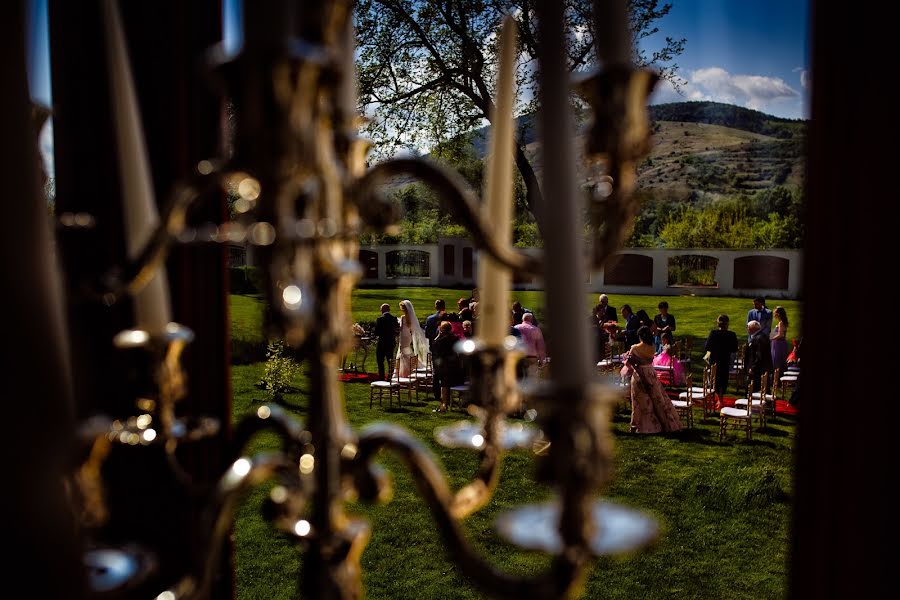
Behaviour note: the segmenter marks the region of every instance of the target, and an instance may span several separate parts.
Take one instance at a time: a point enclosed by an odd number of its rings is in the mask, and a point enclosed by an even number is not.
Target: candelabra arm
[[[540,599],[565,597],[582,578],[591,559],[590,552],[583,548],[568,547],[554,559],[549,570],[534,577],[521,578],[498,571],[477,555],[466,539],[460,526],[461,521],[453,515],[454,495],[434,455],[411,434],[401,428],[385,424],[376,424],[363,429],[359,436],[358,451],[351,461],[350,469],[367,471],[379,449],[392,451],[406,464],[439,529],[451,558],[474,583],[495,597],[514,599]]]
[[[169,598],[173,600],[204,600],[209,598],[210,587],[221,561],[221,553],[226,537],[232,532],[233,514],[237,502],[249,489],[266,481],[282,472],[295,470],[295,465],[290,458],[281,453],[260,454],[251,458],[240,458],[233,463],[220,479],[213,495],[202,516],[203,533],[206,537],[204,547],[210,550],[192,571],[156,598]]]
[[[462,177],[450,170],[446,169],[435,163],[420,158],[402,158],[389,160],[376,165],[358,180],[353,196],[364,219],[371,222],[367,217],[372,211],[366,208],[374,202],[375,190],[386,179],[394,176],[403,175],[414,177],[422,182],[432,190],[450,213],[458,217],[463,225],[471,235],[476,245],[500,263],[518,273],[528,273],[532,275],[543,272],[543,262],[541,258],[513,250],[498,243],[490,233],[491,229],[485,222],[478,205],[477,197]]]
[[[502,450],[497,439],[500,417],[485,422],[485,448],[481,455],[479,467],[474,479],[456,492],[450,505],[450,512],[454,518],[461,519],[477,511],[489,501],[498,482],[502,464]]]
[[[136,295],[150,282],[157,271],[163,266],[172,244],[185,229],[187,212],[200,195],[203,188],[198,185],[201,180],[188,182],[181,182],[176,184],[163,211],[160,222],[138,255],[124,264],[102,275],[96,284],[96,288],[88,291],[94,295],[102,297],[105,303],[110,304],[124,297]]]
[[[278,406],[265,404],[259,407],[254,415],[243,419],[236,428],[233,437],[231,454],[232,460],[236,460],[240,457],[251,439],[257,434],[265,430],[273,430],[281,436],[283,445],[282,450],[290,458],[299,458],[298,450],[303,441],[303,437],[305,429],[303,424]]]

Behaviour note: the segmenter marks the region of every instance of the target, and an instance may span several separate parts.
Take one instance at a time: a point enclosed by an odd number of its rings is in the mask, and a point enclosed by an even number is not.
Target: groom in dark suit
[[[396,344],[396,339],[399,332],[399,323],[396,317],[390,314],[390,306],[387,304],[381,304],[381,316],[376,319],[375,334],[377,339],[376,350],[376,358],[380,380],[385,380],[385,359],[390,360],[394,357],[394,351]]]
[[[753,391],[759,391],[763,373],[771,373],[773,368],[770,339],[768,335],[763,331],[760,322],[751,319],[747,326],[750,339],[745,350],[744,365],[753,384]]]

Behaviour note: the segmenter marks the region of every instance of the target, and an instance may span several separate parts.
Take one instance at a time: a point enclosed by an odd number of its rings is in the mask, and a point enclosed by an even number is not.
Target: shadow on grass
[[[400,406],[395,407],[390,407],[384,408],[384,412],[394,414],[408,414],[412,412],[410,409]]]
[[[787,431],[773,428],[767,422],[767,426],[764,428],[758,428],[754,430],[754,433],[759,432],[760,434],[772,437],[787,437],[791,434]]]

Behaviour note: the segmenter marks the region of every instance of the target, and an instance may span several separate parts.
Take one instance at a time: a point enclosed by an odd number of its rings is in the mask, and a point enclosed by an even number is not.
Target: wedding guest
[[[785,309],[778,305],[773,312],[774,318],[777,322],[770,337],[772,361],[773,369],[778,369],[782,375],[786,372],[788,349],[786,334],[788,329],[788,320]]]
[[[772,364],[771,343],[769,337],[762,329],[761,324],[757,321],[750,321],[747,326],[750,339],[745,349],[744,366],[753,385],[753,391],[760,391],[762,374],[772,372]]]
[[[626,354],[623,373],[631,378],[630,390],[632,403],[631,431],[642,434],[676,431],[681,429],[682,425],[677,411],[657,377],[652,364],[654,354],[653,337],[649,327],[643,326],[638,329],[637,335],[639,340]]]
[[[736,333],[729,330],[729,317],[722,313],[717,319],[717,328],[710,332],[705,344],[704,349],[709,355],[708,361],[710,365],[716,364],[716,379],[714,383],[714,389],[717,399],[716,410],[720,410],[722,406],[722,401],[726,392],[732,360],[732,355],[738,351],[738,343]]]
[[[761,330],[768,336],[770,335],[773,316],[772,311],[766,308],[765,303],[765,299],[762,297],[757,297],[753,299],[754,308],[749,311],[747,317],[747,322],[756,321],[760,324]]]
[[[472,310],[469,305],[469,299],[461,298],[457,300],[459,322],[466,320],[474,320],[474,314]]]
[[[534,314],[531,310],[522,306],[522,305],[519,301],[515,301],[512,305],[512,309],[511,309],[513,320],[513,325],[517,325],[521,323],[522,319],[525,314]],[[535,319],[533,323],[537,324],[537,319]]]
[[[514,327],[521,332],[521,339],[526,357],[532,357],[536,359],[538,363],[542,363],[546,357],[545,342],[540,328],[534,324],[534,315],[530,313],[525,313],[522,318],[522,322]]]
[[[605,324],[609,322],[617,323],[618,319],[616,308],[609,305],[609,297],[605,294],[600,294],[598,298],[598,303],[595,308],[595,312],[598,316],[601,323]]]
[[[653,360],[653,365],[665,367],[670,370],[659,374],[660,380],[665,379],[663,383],[676,386],[685,386],[685,381],[684,366],[677,358],[674,336],[668,331],[662,334],[662,341],[661,350]],[[665,374],[665,378],[661,377]]]
[[[626,323],[624,328],[625,344],[629,347],[639,342],[637,332],[641,325],[639,318],[634,313],[629,304],[624,304],[621,309],[622,315]]]
[[[451,323],[447,321],[442,321],[439,326],[439,332],[434,341],[432,352],[434,364],[434,375],[440,382],[440,390],[439,407],[432,412],[446,412],[450,403],[450,388],[463,383],[463,371],[459,357],[454,348],[459,338],[453,334]]]
[[[462,322],[463,330],[463,337],[467,339],[474,337],[474,330],[473,323],[470,319]]]
[[[669,314],[669,304],[665,300],[658,303],[659,314],[654,317],[654,325],[656,329],[655,338],[655,342],[657,345],[657,353],[661,350],[662,341],[661,340],[663,334],[667,332],[674,332],[676,328],[676,321],[674,315]]]
[[[436,299],[434,303],[435,313],[426,317],[424,329],[425,335],[429,341],[429,348],[437,334],[441,313],[445,311],[445,301],[442,299]]]

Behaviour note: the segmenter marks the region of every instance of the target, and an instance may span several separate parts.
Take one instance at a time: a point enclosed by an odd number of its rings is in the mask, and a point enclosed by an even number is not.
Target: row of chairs
[[[720,441],[723,439],[728,429],[744,429],[747,440],[752,440],[752,418],[756,414],[760,428],[765,428],[768,415],[776,416],[776,404],[780,385],[782,398],[786,397],[788,387],[796,386],[799,376],[799,367],[789,365],[782,376],[779,369],[775,370],[770,381],[769,373],[764,373],[761,378],[759,392],[752,392],[752,382],[748,382],[747,393],[744,398],[737,399],[733,407],[726,407],[720,410]]]
[[[740,428],[745,430],[748,440],[752,438],[752,416],[756,415],[761,428],[765,428],[768,415],[776,416],[776,399],[786,397],[787,388],[795,385],[799,377],[799,368],[791,366],[787,369],[784,375],[777,369],[773,374],[770,381],[768,372],[761,377],[760,391],[752,392],[752,383],[748,385],[746,397],[736,400],[733,406],[720,409],[720,440],[723,439],[728,428]],[[701,386],[692,386],[692,375],[687,375],[686,390],[680,393],[678,399],[672,401],[684,423],[689,427],[693,427],[693,407],[699,402],[705,419],[716,412],[713,407],[714,397],[714,383],[716,376],[716,365],[710,365],[704,368]],[[780,384],[781,390],[780,397],[777,390]]]
[[[433,368],[432,355],[428,352],[424,365],[419,365],[418,357],[414,355],[410,357],[410,376],[400,377],[396,359],[388,359],[388,376],[386,381],[378,380],[370,383],[370,408],[372,408],[375,398],[379,400],[379,406],[383,406],[383,398],[386,392],[389,400],[389,408],[393,408],[393,398],[397,397],[398,407],[402,406],[401,397],[402,393],[406,391],[408,402],[412,404],[414,392],[416,402],[419,403],[419,392],[423,391],[427,397],[432,393],[433,385]],[[451,387],[450,407],[455,403],[461,407],[469,388],[468,383]]]

